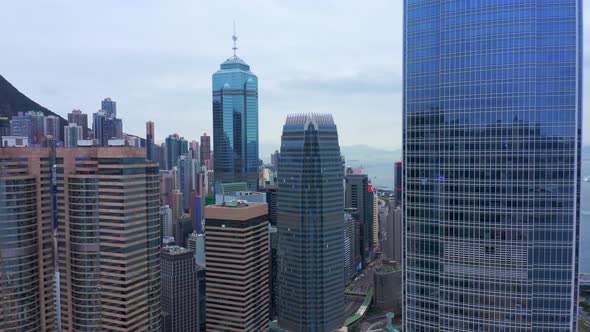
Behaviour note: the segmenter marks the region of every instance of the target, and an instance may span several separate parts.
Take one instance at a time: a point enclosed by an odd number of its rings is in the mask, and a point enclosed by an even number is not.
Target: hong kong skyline
[[[110,96],[117,101],[128,133],[142,135],[146,120],[156,121],[156,142],[162,142],[167,135],[175,132],[188,138],[197,138],[203,131],[212,132],[210,80],[215,68],[232,54],[232,20],[237,22],[238,54],[255,69],[262,83],[259,89],[263,101],[260,106],[261,144],[278,147],[280,143],[280,125],[287,115],[303,112],[332,112],[340,125],[342,146],[362,144],[389,150],[401,149],[402,62],[402,1],[375,1],[368,7],[352,1],[323,1],[319,4],[302,1],[259,0],[254,2],[226,1],[221,3],[201,1],[175,1],[174,7],[166,3],[149,2],[138,7],[136,2],[106,1],[86,4],[73,1],[23,1],[6,3],[0,17],[0,28],[13,31],[4,40],[4,51],[0,55],[0,62],[4,64],[3,75],[25,94],[63,117],[74,108],[90,114],[101,107],[96,101]],[[584,26],[584,44],[590,44],[588,26]],[[590,104],[589,93],[585,93],[584,111]],[[590,52],[584,51],[584,63],[590,63]],[[359,116],[373,118],[375,121],[358,121]],[[24,14],[28,17],[25,25],[19,20]],[[584,144],[590,144],[590,135],[585,135]],[[589,91],[590,84],[583,84],[584,93]],[[584,117],[584,123],[590,126],[590,117]]]

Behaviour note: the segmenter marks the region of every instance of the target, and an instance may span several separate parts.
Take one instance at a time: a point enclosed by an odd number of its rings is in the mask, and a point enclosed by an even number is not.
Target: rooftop
[[[206,219],[217,219],[226,220],[245,221],[250,219],[268,214],[268,205],[265,203],[257,203],[240,200],[234,200],[215,205],[210,205],[205,208]]]
[[[183,254],[187,252],[190,252],[190,250],[183,247],[178,246],[174,245],[169,245],[167,246],[163,246],[162,248],[162,252],[167,253],[172,255]]]

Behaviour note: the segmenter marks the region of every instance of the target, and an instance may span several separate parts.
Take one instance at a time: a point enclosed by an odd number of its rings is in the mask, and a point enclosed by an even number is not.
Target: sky
[[[364,145],[390,150],[401,149],[403,0],[373,0],[368,2],[355,0],[229,0],[221,1],[187,0],[152,1],[148,0],[112,0],[90,1],[68,0],[4,1],[0,15],[0,31],[4,31],[0,51],[0,73],[28,97],[64,117],[74,108],[90,114],[97,111],[103,98],[110,97],[117,102],[117,115],[123,119],[125,132],[141,136],[145,135],[145,121],[155,121],[156,139],[161,142],[168,134],[177,133],[189,140],[198,139],[203,132],[212,133],[211,76],[232,53],[233,19],[237,22],[238,56],[247,62],[259,79],[259,131],[261,144],[279,146],[282,126],[288,114],[308,112],[331,113],[338,125],[340,145]],[[585,110],[590,104],[590,84],[584,84]],[[585,45],[590,44],[590,31],[585,24]],[[590,52],[585,51],[584,64],[590,65]],[[590,6],[584,6],[585,16],[590,19]],[[590,118],[585,116],[585,128],[590,128]],[[590,135],[585,134],[585,143],[590,145]]]

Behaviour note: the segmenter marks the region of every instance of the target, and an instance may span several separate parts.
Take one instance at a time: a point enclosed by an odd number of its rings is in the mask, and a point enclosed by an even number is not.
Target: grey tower
[[[332,331],[340,327],[344,318],[344,282],[343,273],[344,257],[343,170],[336,126],[331,115],[304,114],[288,116],[283,129],[278,179],[278,262],[279,306],[278,321],[280,326],[293,332],[314,331]]]
[[[578,311],[578,250],[580,207],[580,166],[582,130],[581,86],[582,68],[582,0],[568,0],[432,1],[405,1],[404,30],[404,182],[403,186],[404,252],[404,331],[577,331]]]

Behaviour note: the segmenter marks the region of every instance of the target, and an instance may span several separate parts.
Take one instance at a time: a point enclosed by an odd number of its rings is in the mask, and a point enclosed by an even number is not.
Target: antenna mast
[[[237,39],[238,39],[236,34],[235,19],[233,22],[233,34],[232,38],[233,42],[233,46],[232,48],[234,53],[234,57],[236,57],[236,52],[238,48],[237,47]]]

